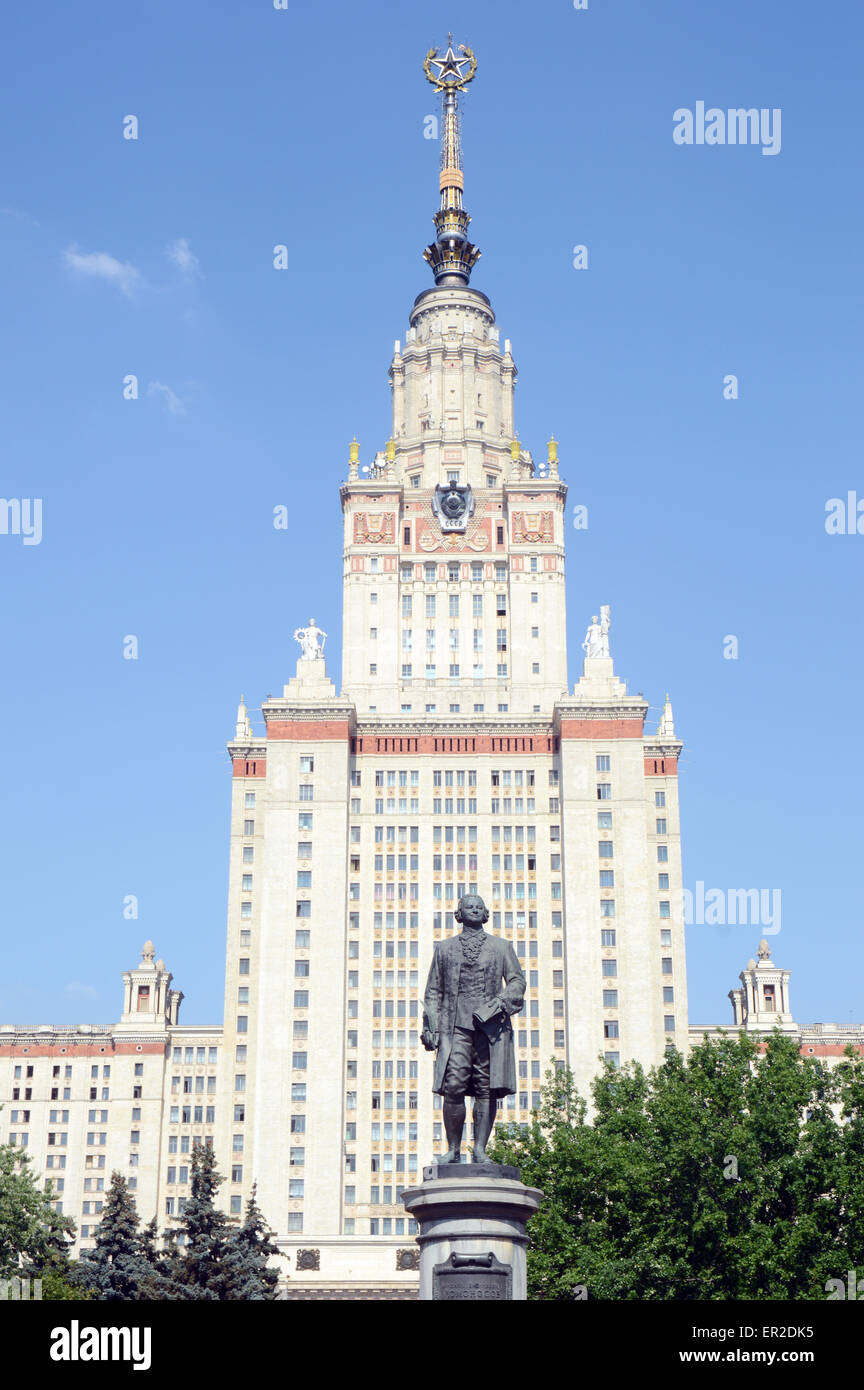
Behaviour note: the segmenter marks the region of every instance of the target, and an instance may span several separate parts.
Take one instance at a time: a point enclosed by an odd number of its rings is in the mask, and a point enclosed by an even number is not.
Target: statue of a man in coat
[[[422,1042],[427,1051],[437,1050],[433,1091],[443,1096],[443,1116],[448,1150],[438,1163],[460,1163],[466,1094],[474,1096],[474,1164],[486,1161],[485,1147],[493,1126],[498,1097],[517,1092],[515,1054],[510,1015],[522,1010],[526,981],[511,944],[482,930],[490,914],[481,896],[471,894],[461,897],[454,915],[463,928],[462,933],[441,942],[434,953],[425,993]]]

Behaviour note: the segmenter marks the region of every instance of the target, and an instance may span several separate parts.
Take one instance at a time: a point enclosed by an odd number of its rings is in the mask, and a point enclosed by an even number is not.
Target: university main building
[[[482,893],[491,912],[487,929],[512,941],[527,978],[525,1010],[514,1018],[519,1092],[499,1104],[503,1121],[528,1121],[550,1062],[570,1066],[584,1095],[602,1059],[651,1065],[688,1040],[676,739],[668,700],[657,733],[644,730],[648,705],[613,674],[607,609],[588,626],[580,677],[569,681],[565,621],[565,486],[553,440],[541,465],[518,440],[514,415],[515,362],[487,297],[469,283],[479,252],[468,240],[457,102],[476,65],[469,49],[428,55],[426,72],[442,96],[440,204],[427,257],[435,282],[416,299],[391,363],[392,427],[385,449],[364,469],[355,443],[340,490],[343,524],[342,693],[328,679],[323,634],[313,619],[295,633],[302,648],[294,677],[263,705],[265,737],[253,734],[244,704],[229,748],[233,777],[224,1025],[189,1029],[177,1021],[181,996],[149,941],[138,966],[124,975],[124,1007],[115,1026],[0,1027],[1,1138],[26,1147],[88,1247],[113,1168],[129,1179],[141,1216],[171,1226],[188,1194],[193,1146],[211,1141],[225,1176],[224,1206],[239,1214],[253,1185],[285,1252],[289,1292],[300,1296],[407,1295],[416,1288],[416,1246],[399,1196],[444,1144],[430,1057],[420,1046],[423,986],[435,944],[457,929],[452,912],[463,892]],[[798,1029],[789,1010],[788,973],[773,966],[765,943],[735,993],[735,1028],[794,1031],[809,1052],[842,1051],[844,1029]]]

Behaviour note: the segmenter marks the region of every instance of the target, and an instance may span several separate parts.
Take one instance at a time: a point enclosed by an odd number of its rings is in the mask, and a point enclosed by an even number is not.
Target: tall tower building
[[[266,736],[254,736],[242,703],[230,751],[234,772],[222,1086],[216,1133],[217,1152],[233,1155],[232,1193],[258,1185],[259,1202],[292,1256],[291,1283],[325,1287],[411,1283],[412,1231],[399,1197],[443,1143],[441,1116],[431,1094],[432,1062],[419,1043],[426,972],[436,943],[456,928],[451,914],[463,892],[481,892],[490,908],[489,930],[512,940],[528,979],[525,1011],[515,1018],[519,1092],[502,1103],[499,1119],[527,1122],[549,1065],[570,1065],[585,1094],[603,1058],[656,1063],[669,1045],[687,1046],[687,1025],[676,768],[679,749],[668,699],[656,736],[643,731],[648,706],[613,674],[607,608],[589,626],[581,675],[572,690],[568,678],[565,617],[565,498],[554,439],[541,467],[518,439],[514,417],[515,361],[486,295],[470,283],[479,250],[468,240],[458,102],[477,66],[472,51],[450,42],[445,53],[429,52],[425,73],[442,97],[440,196],[433,241],[425,252],[435,283],[417,296],[391,362],[392,422],[386,445],[364,469],[354,442],[340,493],[343,518],[342,692],[327,678],[324,635],[313,619],[294,634],[302,646],[294,678],[263,706]]]

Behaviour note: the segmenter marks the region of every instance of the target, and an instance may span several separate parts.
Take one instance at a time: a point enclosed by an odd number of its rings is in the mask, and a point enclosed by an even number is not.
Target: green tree
[[[272,1238],[274,1233],[269,1229],[257,1204],[257,1185],[253,1185],[243,1223],[230,1234],[225,1260],[226,1290],[224,1297],[231,1300],[270,1301],[276,1298],[279,1270],[270,1264],[271,1259],[282,1256]]]
[[[864,1062],[852,1056],[833,1073],[816,1059],[801,1057],[795,1041],[776,1033],[764,1048],[745,1036],[706,1039],[685,1058],[675,1051],[647,1075],[636,1063],[618,1071],[607,1066],[594,1083],[592,1121],[568,1071],[549,1073],[540,1109],[525,1133],[510,1125],[496,1136],[495,1158],[520,1166],[524,1182],[542,1188],[546,1199],[529,1226],[529,1297],[547,1300],[573,1299],[582,1285],[594,1299],[824,1299],[826,1281],[864,1265]]]
[[[221,1300],[230,1296],[233,1285],[233,1271],[228,1262],[232,1224],[227,1216],[215,1206],[215,1196],[224,1179],[217,1171],[215,1156],[211,1145],[201,1145],[192,1151],[190,1194],[177,1228],[170,1233],[173,1245],[167,1268],[169,1286],[165,1293],[168,1298],[183,1300]],[[176,1239],[182,1233],[182,1243]]]
[[[49,1180],[42,1189],[37,1184],[31,1161],[25,1150],[14,1145],[0,1145],[0,1277],[7,1278],[15,1275],[36,1278],[51,1272],[63,1279],[69,1270],[68,1247],[74,1239],[75,1226],[71,1219],[54,1210],[56,1195]]]
[[[100,1301],[132,1301],[159,1296],[160,1264],[155,1248],[155,1219],[142,1234],[139,1230],[139,1219],[125,1179],[116,1170],[112,1175],[93,1249],[83,1253],[74,1271],[73,1282],[86,1289],[92,1290]]]
[[[48,1270],[40,1276],[42,1285],[41,1294],[42,1301],[90,1301],[93,1296],[90,1291],[72,1281],[78,1265],[73,1263],[70,1268],[70,1278],[65,1278],[53,1270]]]

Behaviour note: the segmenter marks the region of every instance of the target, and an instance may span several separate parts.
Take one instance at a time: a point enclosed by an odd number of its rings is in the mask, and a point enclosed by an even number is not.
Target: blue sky
[[[847,5],[734,0],[718,8],[662,3],[461,3],[432,22],[427,8],[397,4],[272,7],[272,0],[150,0],[146,6],[16,6],[7,12],[3,113],[7,147],[0,219],[6,329],[0,387],[3,497],[44,499],[42,543],[0,534],[3,730],[0,1020],[22,1022],[113,1021],[122,1005],[120,975],[151,936],[186,994],[185,1022],[221,1019],[230,785],[226,751],[241,690],[254,708],[294,672],[293,628],[311,612],[331,635],[340,632],[341,535],[338,490],[353,433],[367,460],[389,435],[388,361],[415,295],[432,282],[421,257],[435,208],[438,147],[422,134],[435,102],[420,65],[450,25],[481,64],[464,110],[466,201],[483,255],[472,282],[490,296],[519,366],[518,433],[537,456],[554,430],[571,504],[587,505],[590,525],[568,541],[570,684],[587,620],[601,602],[611,603],[616,671],[658,708],[668,688],[686,747],[680,773],[686,885],[782,889],[782,931],[771,939],[776,961],[792,969],[792,1007],[800,1021],[862,1021],[861,584],[864,536],[825,534],[825,501],[864,488],[861,447],[860,13]],[[759,940],[758,927],[692,927],[688,942],[691,1021],[726,1022],[728,992]],[[782,149],[674,144],[673,111],[705,106],[782,109]],[[291,506],[293,530],[272,529],[273,506]],[[271,268],[276,243],[290,247],[290,269]],[[122,659],[124,635],[139,637],[139,660]],[[139,117],[139,139],[122,139],[123,117]],[[139,400],[122,399],[127,373],[140,379]],[[125,895],[139,897],[140,919],[123,919]],[[739,377],[739,399],[723,400],[726,374]],[[572,268],[575,244],[588,246],[588,269]],[[728,634],[739,638],[738,660],[723,659]]]

